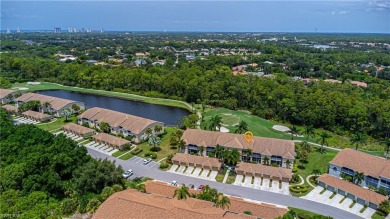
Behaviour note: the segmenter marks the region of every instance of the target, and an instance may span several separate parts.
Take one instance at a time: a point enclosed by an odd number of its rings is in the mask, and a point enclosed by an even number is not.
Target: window
[[[271,156],[271,164],[275,163],[279,165],[277,166],[282,166],[282,157],[280,156]]]
[[[354,176],[354,171],[351,169],[344,167],[342,167],[341,170],[341,172],[352,177]]]
[[[252,153],[252,161],[257,163],[261,163],[261,154],[257,153]]]
[[[376,188],[377,188],[379,180],[379,179],[369,176],[366,176],[366,179],[365,179],[367,186],[372,186]]]

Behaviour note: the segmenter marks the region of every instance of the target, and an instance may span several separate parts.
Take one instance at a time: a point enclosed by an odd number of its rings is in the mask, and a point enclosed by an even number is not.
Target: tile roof
[[[212,167],[221,168],[222,164],[217,158],[213,158],[201,156],[192,155],[188,154],[180,153],[176,153],[174,157],[173,156],[172,161],[178,161],[176,162],[186,163],[188,166],[190,163],[195,164],[199,164],[203,166],[204,167]]]
[[[358,81],[351,81],[350,83],[356,86],[361,87],[367,87],[367,83]]]
[[[364,200],[368,201],[375,204],[379,205],[382,201],[387,200],[387,197],[379,194],[377,193],[361,187],[345,180],[343,180],[328,174],[323,174],[325,175],[320,176],[317,180],[333,187],[338,188]]]
[[[106,142],[112,145],[118,146],[122,146],[126,144],[130,144],[131,142],[125,139],[124,139],[114,136],[104,133],[98,133],[97,135],[93,136],[93,139]]]
[[[342,167],[346,167],[353,170],[358,172],[362,172],[366,175],[370,175],[370,176],[378,178],[381,176],[390,179],[390,161],[380,157],[368,154],[348,148],[346,148],[337,154],[330,163]]]
[[[256,218],[240,215],[232,214],[223,209],[214,207],[213,203],[188,197],[186,200],[180,200],[168,198],[162,195],[142,193],[132,189],[128,189],[114,194],[111,196],[101,205],[93,216],[93,219],[105,219],[109,218],[122,219],[136,218],[137,219],[163,218],[176,219],[188,218],[197,219],[232,218],[238,219],[239,218]]]
[[[22,113],[22,115],[31,117],[35,119],[40,119],[38,120],[43,119],[50,118],[54,117],[52,115],[44,114],[42,113],[29,110],[30,111],[26,111]]]
[[[187,129],[183,134],[182,139],[188,144],[192,144],[200,146],[209,147],[215,147],[217,144],[222,146],[240,150],[245,149],[251,149],[255,153],[259,153],[263,155],[272,155],[281,156],[284,158],[294,159],[294,155],[295,145],[293,141],[289,140],[276,139],[270,138],[266,138],[254,136],[252,141],[248,143],[244,138],[242,134],[237,134],[217,132],[201,130],[193,129]]]
[[[10,94],[15,93],[13,92],[17,92],[17,90],[5,89],[0,89],[0,99],[2,99],[6,97]]]
[[[163,123],[148,119],[131,115],[129,114],[119,112],[107,109],[96,107],[86,110],[85,112],[78,116],[79,119],[86,118],[92,121],[96,120],[100,122],[104,121],[104,122],[108,123],[111,127],[118,127],[120,126],[127,130],[128,130],[135,134],[139,134],[150,125],[155,123],[159,123],[163,126]]]
[[[9,112],[18,112],[18,108],[16,106],[10,105],[3,105],[2,107]]]
[[[256,174],[254,173],[269,175],[272,177],[281,178],[286,178],[291,179],[292,175],[292,173],[291,169],[290,169],[279,167],[268,166],[260,164],[255,164],[243,162],[241,162],[237,164],[236,171],[241,171],[252,174]]]
[[[80,135],[84,135],[89,133],[94,132],[94,130],[74,123],[69,123],[65,124],[62,128],[65,130],[68,130],[74,132],[75,132]]]
[[[255,217],[266,219],[271,219],[276,218],[283,215],[287,212],[287,208],[266,203],[250,201],[235,197],[229,196],[231,203],[230,207],[227,210],[231,212],[242,213],[247,210],[250,210]],[[147,181],[145,184],[145,188],[146,192],[151,193],[159,194],[168,197],[173,197],[175,191],[178,187],[170,185],[166,183],[157,181]],[[201,191],[190,189],[190,193],[197,194]]]
[[[61,98],[59,98],[50,96],[34,93],[27,93],[15,99],[16,102],[21,101],[21,102],[34,101],[40,101],[41,104],[48,102],[50,103],[52,109],[56,110],[60,110],[61,109],[67,105],[73,103],[78,103],[80,102]]]

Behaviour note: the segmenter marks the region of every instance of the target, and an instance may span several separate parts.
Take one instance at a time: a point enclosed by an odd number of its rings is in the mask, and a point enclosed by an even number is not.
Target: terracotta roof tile
[[[34,93],[27,93],[15,99],[15,101],[19,101],[23,102],[36,100],[34,101],[40,101],[41,104],[48,102],[50,103],[52,109],[56,110],[60,110],[61,109],[67,105],[73,103],[78,103],[78,101],[76,101],[60,98],[50,96]]]
[[[0,89],[0,99],[2,99],[6,97],[10,94],[18,92],[17,90],[7,89]]]
[[[242,134],[237,134],[217,132],[201,130],[193,129],[187,129],[183,134],[182,139],[188,144],[192,144],[200,146],[209,147],[214,147],[218,144],[222,146],[231,148],[236,149],[251,149],[255,153],[270,155],[282,156],[284,158],[294,159],[294,156],[293,156],[295,148],[294,142],[290,140],[286,140],[260,137],[255,136],[251,142],[249,143],[244,139]]]
[[[16,106],[10,105],[3,105],[2,107],[9,112],[18,112],[18,108]]]
[[[362,172],[366,175],[370,175],[370,176],[378,178],[381,176],[390,179],[390,161],[380,157],[372,155],[357,151],[353,149],[347,148],[338,153],[335,157],[330,163],[341,167],[346,167],[353,170],[358,172]]]
[[[338,188],[349,193],[354,195],[362,199],[373,203],[379,205],[382,201],[387,200],[387,197],[379,194],[377,193],[361,187],[352,183],[327,174],[324,174],[318,178],[318,181],[322,182],[333,187]]]
[[[82,126],[79,125],[74,123],[68,123],[66,124],[61,128],[66,131],[71,131],[76,133],[80,135],[84,135],[89,133],[93,133],[96,132],[92,129]]]
[[[118,127],[120,126],[127,130],[128,130],[135,134],[139,134],[150,125],[154,123],[159,123],[163,124],[163,123],[148,119],[131,115],[129,114],[119,112],[107,109],[95,107],[85,111],[85,112],[78,116],[79,119],[85,118],[92,121],[96,120],[100,122],[104,121],[104,122],[108,123],[111,127]]]
[[[117,137],[104,133],[98,133],[97,135],[93,136],[93,139],[100,141],[103,141],[108,143],[112,145],[119,146],[119,147],[124,145],[126,144],[130,144],[131,142],[127,140]]]
[[[236,171],[242,171],[251,174],[256,174],[254,173],[261,174],[269,175],[272,177],[282,178],[286,178],[291,179],[292,175],[292,173],[291,169],[290,169],[279,167],[268,166],[260,164],[255,164],[249,163],[241,162],[237,164]]]
[[[34,118],[35,119],[41,120],[42,119],[50,118],[54,117],[51,115],[45,114],[38,112],[32,111],[28,110],[30,111],[26,111],[22,113],[22,115]]]

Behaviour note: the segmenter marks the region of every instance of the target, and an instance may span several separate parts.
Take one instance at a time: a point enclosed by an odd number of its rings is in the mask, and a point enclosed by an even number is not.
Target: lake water
[[[152,104],[136,101],[103,96],[91,94],[73,92],[61,90],[52,90],[48,91],[40,91],[36,93],[38,93],[50,96],[73,100],[76,101],[84,102],[86,108],[99,107],[113,110],[125,113],[158,121],[163,122],[167,125],[176,125],[176,120],[182,120],[184,116],[189,115],[189,111],[181,108]]]

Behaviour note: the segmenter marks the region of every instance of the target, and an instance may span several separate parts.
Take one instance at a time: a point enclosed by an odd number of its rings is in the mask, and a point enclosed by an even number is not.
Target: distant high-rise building
[[[7,32],[7,34],[11,33],[10,29],[8,27],[7,30],[6,34]]]
[[[17,28],[16,32],[19,33],[21,32],[20,27],[17,27]]]
[[[55,27],[54,29],[55,33],[61,33],[61,28],[59,27]]]
[[[101,33],[104,33],[104,29],[101,29]]]

